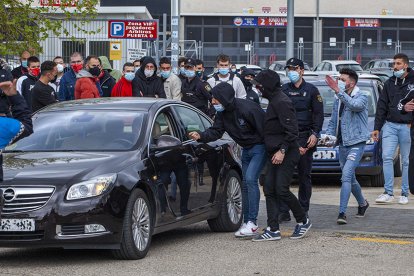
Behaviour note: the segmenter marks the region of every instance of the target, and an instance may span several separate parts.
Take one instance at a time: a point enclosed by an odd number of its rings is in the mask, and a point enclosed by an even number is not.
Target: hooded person
[[[146,57],[141,64],[140,70],[137,71],[135,77],[132,82],[132,96],[137,97],[147,97],[166,98],[166,95],[164,89],[163,83],[160,77],[157,76],[157,68],[155,60],[151,57]]]
[[[263,124],[265,115],[260,106],[250,100],[235,98],[235,92],[233,87],[225,81],[216,85],[211,91],[213,97],[212,103],[217,112],[213,126],[202,132],[192,132],[188,135],[194,140],[206,143],[220,139],[226,131],[236,143],[243,147],[242,154],[242,170],[243,174],[242,201],[244,222],[241,227],[235,234],[236,237],[251,237],[256,235],[258,229],[257,222],[257,217],[259,208],[260,194],[258,184],[258,178],[265,163],[266,158],[263,133],[264,134]]]
[[[257,92],[256,93],[255,88],[251,82],[251,80],[253,80],[255,76],[255,72],[251,69],[247,69],[243,70],[240,76],[241,81],[242,81],[246,91],[246,99],[248,99],[257,103],[260,104],[259,96]]]
[[[122,77],[122,72],[118,70],[112,68],[111,63],[110,65],[109,59],[105,56],[99,56],[99,58],[101,61],[102,65],[102,69],[107,72],[111,76],[115,79],[115,83],[116,82]],[[109,93],[110,95],[110,92]]]
[[[102,57],[99,57],[100,64],[102,69],[100,75],[98,76],[99,80],[99,84],[102,91],[102,97],[110,97],[113,89],[117,81],[110,73],[111,71],[112,73],[112,69],[104,69],[107,68],[111,68],[111,66],[108,60],[105,56],[100,56]]]

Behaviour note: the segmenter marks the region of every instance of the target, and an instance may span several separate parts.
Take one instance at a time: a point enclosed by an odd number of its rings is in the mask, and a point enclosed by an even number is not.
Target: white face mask
[[[64,70],[64,66],[61,64],[57,64],[57,69],[59,73],[63,72]]]
[[[146,69],[144,71],[145,76],[148,78],[152,76],[153,76],[153,75],[155,71],[154,70],[150,70]]]

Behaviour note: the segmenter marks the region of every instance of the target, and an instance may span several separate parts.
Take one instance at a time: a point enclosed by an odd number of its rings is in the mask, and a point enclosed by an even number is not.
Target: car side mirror
[[[153,151],[159,151],[171,149],[171,148],[182,145],[182,142],[177,138],[173,136],[169,135],[162,135],[154,139],[154,141],[155,143],[150,146],[150,150]]]

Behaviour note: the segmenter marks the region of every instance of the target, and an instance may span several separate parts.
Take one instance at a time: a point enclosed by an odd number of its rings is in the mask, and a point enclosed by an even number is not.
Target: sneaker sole
[[[398,204],[403,205],[407,205],[409,203],[407,202],[403,202],[405,203],[398,202]]]
[[[342,225],[348,224],[347,223],[347,221],[340,219],[341,220],[337,220],[337,224]]]
[[[275,238],[262,239],[258,240],[254,239],[252,239],[253,242],[257,242],[268,241],[274,241],[281,240],[281,237],[273,237]]]
[[[305,236],[308,232],[312,226],[312,224],[310,224],[310,225],[307,229],[302,235],[297,237],[292,237],[291,235],[290,239],[296,240],[294,239],[300,239],[304,237],[305,237]]]
[[[366,216],[364,215],[358,215],[358,214],[354,216],[357,218],[364,218]]]

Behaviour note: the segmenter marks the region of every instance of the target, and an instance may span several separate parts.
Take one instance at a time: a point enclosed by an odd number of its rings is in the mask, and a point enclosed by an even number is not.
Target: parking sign
[[[125,26],[124,22],[110,22],[110,31],[111,37],[124,37],[125,31]]]

